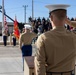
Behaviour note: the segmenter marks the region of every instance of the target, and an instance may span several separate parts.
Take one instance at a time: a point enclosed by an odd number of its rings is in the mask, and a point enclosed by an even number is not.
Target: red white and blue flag
[[[7,20],[6,21],[6,16],[4,16],[4,28],[7,32],[8,31]]]

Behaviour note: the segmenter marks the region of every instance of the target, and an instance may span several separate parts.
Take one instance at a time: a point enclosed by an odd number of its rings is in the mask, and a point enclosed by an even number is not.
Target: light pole
[[[26,7],[28,7],[28,5],[23,5],[24,9],[24,21],[26,24]]]
[[[34,1],[32,0],[32,21],[34,18]]]
[[[3,36],[4,26],[4,0],[2,0],[2,34]]]

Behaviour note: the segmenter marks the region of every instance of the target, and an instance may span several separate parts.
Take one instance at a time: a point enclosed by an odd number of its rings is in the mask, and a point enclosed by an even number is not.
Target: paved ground
[[[7,45],[6,47],[2,45],[0,45],[0,75],[24,75],[22,68],[23,70],[22,65],[22,61],[21,52],[17,44],[17,46],[16,47],[11,46],[13,45]],[[33,45],[33,57],[35,54],[35,45]],[[0,36],[0,41],[1,43],[1,39],[2,39]],[[75,69],[75,73],[76,75],[76,71]]]
[[[21,52],[18,48],[18,46],[14,47],[9,46],[5,47],[4,46],[0,46],[0,75],[23,75],[22,67],[22,63]]]
[[[6,46],[0,45],[0,75],[25,75],[23,73],[22,66],[22,62],[21,51],[20,51],[18,46],[14,47],[9,45],[5,47]],[[35,47],[33,44],[33,51],[34,51],[33,54],[34,56],[35,51],[34,50],[36,49],[34,49]]]

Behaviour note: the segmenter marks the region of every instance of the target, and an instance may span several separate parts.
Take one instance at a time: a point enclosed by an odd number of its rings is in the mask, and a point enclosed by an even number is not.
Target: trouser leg
[[[13,46],[16,46],[16,38],[13,38]]]
[[[4,46],[8,45],[7,44],[7,36],[3,36]]]

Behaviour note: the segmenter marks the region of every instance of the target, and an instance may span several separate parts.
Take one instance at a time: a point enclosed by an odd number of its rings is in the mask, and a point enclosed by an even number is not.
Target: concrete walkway
[[[18,47],[19,46],[14,47],[10,46],[3,47],[5,46],[0,46],[0,75],[23,75],[22,67],[22,63],[21,52]]]
[[[22,65],[22,61],[21,52],[18,46],[14,47],[10,45],[5,46],[1,45],[0,46],[0,75],[24,75]],[[33,56],[35,53],[35,47],[33,44]]]
[[[12,45],[8,45],[6,46],[0,45],[0,75],[24,75],[22,64],[22,57],[21,52],[18,45],[14,47]],[[34,44],[33,45],[33,55],[34,57],[35,53],[36,48]],[[2,41],[1,40],[1,36],[0,39],[0,44]],[[76,73],[76,68],[75,70],[75,75]]]

